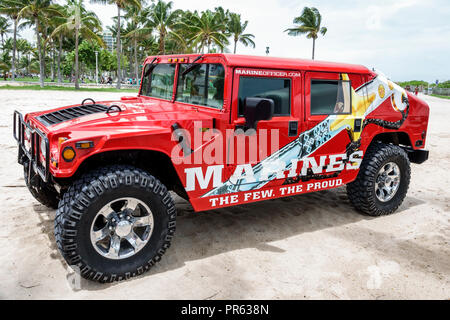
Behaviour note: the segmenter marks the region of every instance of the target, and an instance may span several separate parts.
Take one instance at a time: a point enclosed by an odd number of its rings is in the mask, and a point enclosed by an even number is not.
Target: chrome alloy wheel
[[[388,162],[380,169],[377,175],[375,183],[375,193],[378,200],[382,202],[386,202],[392,199],[395,195],[399,188],[401,175],[399,166],[393,162]]]
[[[91,242],[96,251],[103,256],[110,259],[124,259],[132,256],[142,249],[150,239],[154,226],[153,215],[149,207],[142,201],[135,198],[120,198],[108,203],[98,212],[93,221],[90,233]]]

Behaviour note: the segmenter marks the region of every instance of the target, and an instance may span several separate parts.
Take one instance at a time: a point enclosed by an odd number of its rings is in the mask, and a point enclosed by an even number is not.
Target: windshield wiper
[[[182,74],[183,77],[188,73],[194,69],[198,66],[198,64],[194,64],[198,61],[204,57],[203,53],[202,55],[199,56],[194,60],[193,61]]]
[[[157,57],[155,57],[151,62],[147,71],[145,72],[144,77],[147,77],[153,70],[157,65],[158,64],[154,63],[156,59],[157,61]]]

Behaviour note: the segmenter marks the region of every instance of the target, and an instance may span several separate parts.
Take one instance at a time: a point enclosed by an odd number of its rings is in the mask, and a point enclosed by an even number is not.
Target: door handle
[[[289,129],[288,136],[291,137],[296,137],[298,134],[298,121],[289,121]]]

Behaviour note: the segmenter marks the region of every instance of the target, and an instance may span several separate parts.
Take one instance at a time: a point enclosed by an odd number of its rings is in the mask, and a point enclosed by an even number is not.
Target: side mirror
[[[258,121],[263,120],[268,120],[272,119],[274,112],[274,101],[271,99],[262,98],[254,97],[249,97],[245,99],[244,106],[244,115],[246,122],[246,129],[256,129]]]

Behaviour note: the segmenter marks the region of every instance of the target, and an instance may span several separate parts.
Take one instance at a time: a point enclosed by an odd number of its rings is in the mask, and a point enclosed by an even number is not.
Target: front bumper
[[[49,141],[45,134],[37,128],[33,128],[30,124],[25,122],[21,113],[17,111],[14,111],[13,118],[13,135],[19,146],[18,157],[18,162],[23,165],[25,161],[29,162],[29,168],[34,170],[42,179],[46,183],[49,179],[50,174],[49,172],[50,158]],[[31,133],[31,146],[28,151],[25,145],[25,130],[28,129]],[[46,154],[42,156],[41,147],[42,140],[45,144]]]

